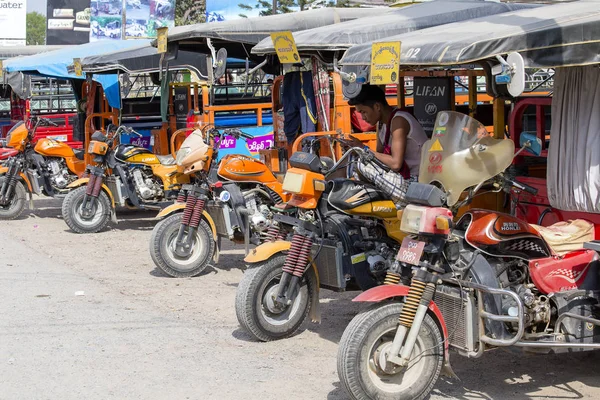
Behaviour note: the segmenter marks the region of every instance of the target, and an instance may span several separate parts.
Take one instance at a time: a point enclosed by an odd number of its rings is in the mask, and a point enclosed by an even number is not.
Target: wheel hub
[[[278,288],[279,285],[274,285],[265,292],[263,299],[263,303],[268,311],[274,314],[279,314],[283,312],[287,307],[280,302],[276,300]]]
[[[405,369],[392,362],[388,361],[388,356],[392,346],[392,342],[388,342],[380,345],[374,352],[372,360],[377,372],[389,375],[395,375],[401,372]]]

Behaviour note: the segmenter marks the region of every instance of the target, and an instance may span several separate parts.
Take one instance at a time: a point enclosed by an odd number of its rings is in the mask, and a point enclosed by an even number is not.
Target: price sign
[[[396,258],[398,261],[409,264],[418,266],[422,255],[425,244],[424,242],[419,241],[408,238],[405,238],[402,243],[401,247]]]
[[[271,33],[271,37],[274,45],[275,50],[278,56],[279,60],[282,64],[291,64],[300,62],[300,57],[296,47],[295,41],[291,32],[287,31],[285,32],[281,32]]]
[[[400,60],[401,42],[381,42],[372,44],[372,55],[370,73],[370,82],[375,85],[394,84],[399,84],[399,70]]]
[[[167,52],[167,39],[168,27],[162,27],[157,29],[157,44],[158,52],[159,54],[163,54]]]
[[[76,77],[77,76],[82,76],[83,74],[82,67],[81,63],[80,58],[74,58],[73,61],[74,69]]]

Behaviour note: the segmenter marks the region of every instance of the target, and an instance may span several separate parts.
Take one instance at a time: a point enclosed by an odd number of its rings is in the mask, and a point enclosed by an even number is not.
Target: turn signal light
[[[448,217],[444,216],[437,216],[436,219],[436,228],[441,231],[446,231],[450,229],[450,221]]]

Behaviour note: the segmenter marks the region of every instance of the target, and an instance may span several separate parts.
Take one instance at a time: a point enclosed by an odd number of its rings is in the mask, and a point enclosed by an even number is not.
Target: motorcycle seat
[[[73,149],[73,150],[75,157],[79,160],[84,160],[85,152],[83,149]]]
[[[562,221],[547,227],[532,225],[543,238],[555,254],[561,256],[572,251],[579,250],[584,248],[584,243],[595,239],[595,233],[594,224],[586,220],[578,219],[571,221]]]
[[[174,157],[171,155],[156,155],[156,156],[161,164],[166,166],[175,165],[176,161]]]

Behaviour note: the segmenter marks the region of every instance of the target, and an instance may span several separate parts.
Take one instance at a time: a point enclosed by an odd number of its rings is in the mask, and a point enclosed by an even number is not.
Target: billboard
[[[47,26],[46,45],[77,45],[89,42],[90,20],[90,0],[47,0]]]
[[[90,41],[94,41],[108,39],[155,38],[157,28],[165,26],[170,28],[174,27],[175,7],[175,0],[91,0],[91,22]],[[123,30],[123,22],[125,25]]]
[[[258,17],[261,9],[256,7],[259,3],[256,1],[243,3],[238,0],[206,0],[206,22],[210,22],[227,21],[240,18],[249,17]]]
[[[26,43],[26,0],[0,0],[0,46],[25,45]]]

